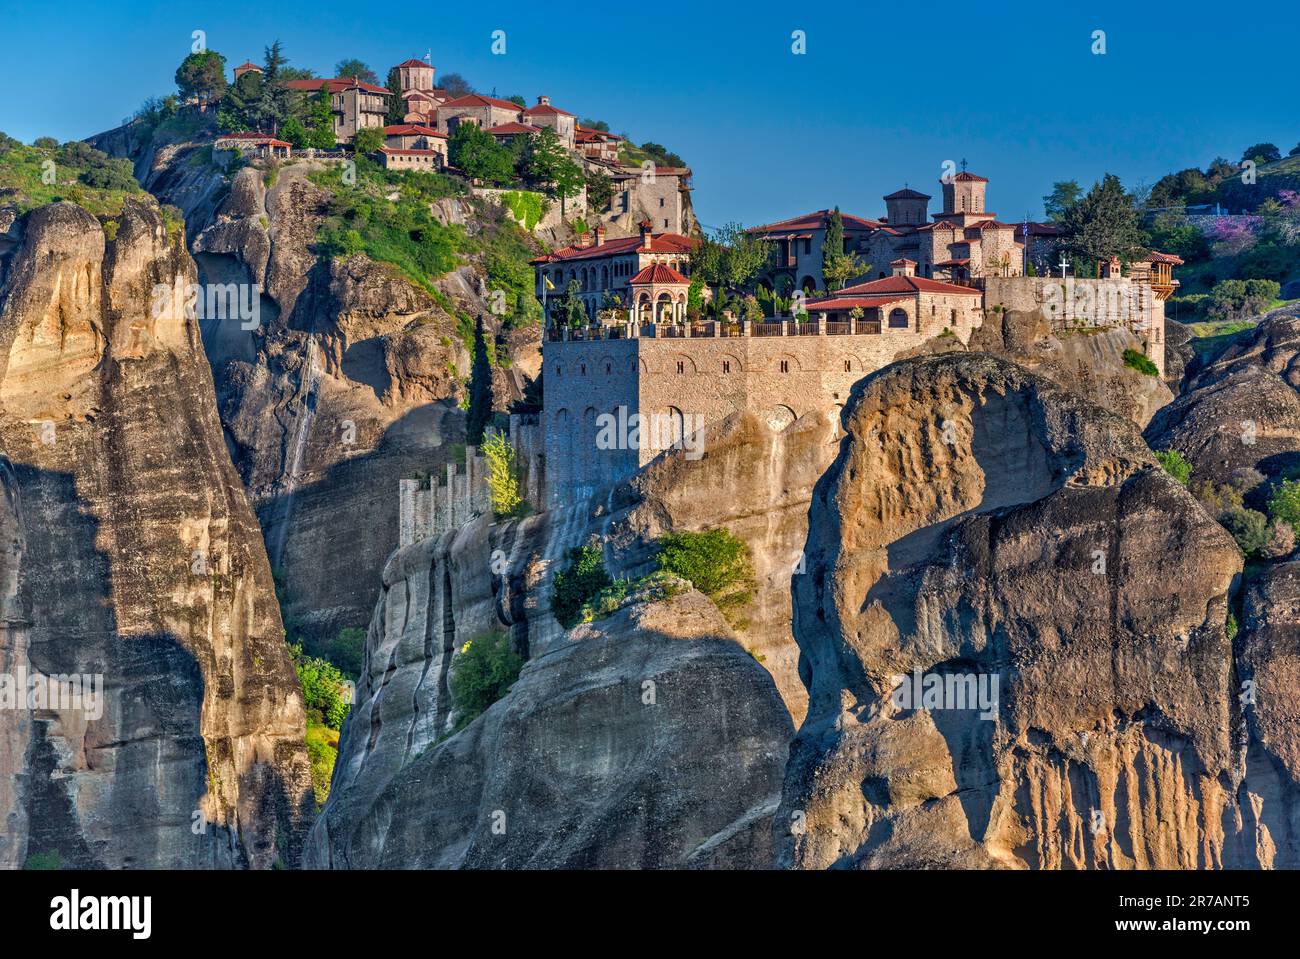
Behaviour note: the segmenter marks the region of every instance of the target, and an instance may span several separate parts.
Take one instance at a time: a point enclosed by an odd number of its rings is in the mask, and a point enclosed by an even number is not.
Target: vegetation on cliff
[[[60,145],[53,138],[41,137],[28,147],[0,132],[0,201],[13,201],[23,213],[52,202],[71,201],[98,217],[115,216],[121,213],[124,200],[129,196],[142,197],[146,195],[134,178],[130,161],[113,158],[81,141],[70,141]]]
[[[449,687],[456,716],[456,730],[464,728],[506,694],[517,679],[524,661],[511,647],[509,637],[503,632],[493,632],[466,642],[455,659],[449,681]]]

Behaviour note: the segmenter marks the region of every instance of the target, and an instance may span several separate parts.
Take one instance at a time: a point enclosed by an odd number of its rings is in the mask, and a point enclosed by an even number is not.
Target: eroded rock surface
[[[847,441],[814,497],[810,518],[808,575],[795,578],[795,632],[811,673],[810,712],[793,745],[777,832],[780,865],[798,867],[1192,868],[1251,865],[1262,833],[1243,817],[1242,723],[1226,626],[1229,594],[1242,559],[1231,539],[1179,485],[1157,468],[1134,426],[1011,364],[986,356],[956,355],[897,363],[857,384],[845,414]],[[892,697],[896,677],[913,673],[997,678],[999,701],[989,720],[976,709],[906,708]]]
[[[22,531],[22,573],[14,596],[12,563],[0,562],[6,601],[5,660],[47,676],[72,673],[103,676],[103,715],[69,709],[0,710],[5,740],[22,739],[23,749],[4,752],[4,781],[17,784],[0,802],[9,813],[4,865],[22,865],[28,856],[57,854],[62,865],[82,867],[265,867],[296,862],[311,807],[301,694],[287,651],[261,535],[225,447],[196,323],[168,305],[156,310],[155,285],[194,281],[194,264],[151,202],[127,201],[111,242],[95,217],[69,202],[42,207],[25,217],[23,242],[11,252],[0,302],[0,435],[13,468],[7,476],[3,546],[13,555],[17,526]],[[13,504],[21,502],[21,522],[13,520]]]

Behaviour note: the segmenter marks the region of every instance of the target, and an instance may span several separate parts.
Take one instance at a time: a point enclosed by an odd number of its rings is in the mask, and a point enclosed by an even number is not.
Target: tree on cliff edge
[[[482,315],[475,320],[474,345],[474,352],[469,390],[469,405],[466,430],[466,444],[477,446],[481,444],[485,429],[492,415],[492,377],[484,335]]]
[[[1127,261],[1142,253],[1146,239],[1140,225],[1138,213],[1132,196],[1125,192],[1118,177],[1107,173],[1101,183],[1095,184],[1085,197],[1066,210],[1060,225],[1062,252],[1088,265],[1107,259],[1113,255]]]

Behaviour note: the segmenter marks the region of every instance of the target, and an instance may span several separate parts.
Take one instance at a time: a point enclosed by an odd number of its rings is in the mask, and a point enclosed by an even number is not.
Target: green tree
[[[188,55],[176,71],[175,79],[180,97],[183,101],[196,100],[202,108],[221,99],[227,88],[225,76],[225,57],[210,49]]]
[[[287,59],[283,53],[282,45],[278,39],[264,49],[264,59],[261,89],[256,111],[256,128],[277,134],[281,124],[292,114],[293,92],[284,86]]]
[[[1187,486],[1190,480],[1192,470],[1191,466],[1179,451],[1175,449],[1155,451],[1154,455],[1161,466],[1170,476],[1182,485]]]
[[[1260,512],[1244,507],[1231,507],[1219,516],[1219,522],[1233,537],[1239,547],[1247,557],[1255,556],[1269,544],[1271,538],[1267,518]]]
[[[328,85],[323,83],[320,90],[310,98],[306,114],[307,136],[307,146],[323,150],[332,150],[336,145],[336,140]]]
[[[566,569],[557,572],[554,577],[551,607],[554,616],[562,627],[569,630],[580,621],[584,605],[613,583],[603,563],[603,551],[599,545],[589,543],[583,546],[572,548],[568,555],[569,564]]]
[[[725,292],[738,290],[760,273],[769,261],[770,251],[768,244],[746,233],[742,224],[728,223],[704,236],[692,254],[692,273],[699,276],[716,289],[715,306],[720,316],[726,300]]]
[[[457,718],[456,730],[463,729],[495,703],[505,696],[518,677],[524,661],[511,647],[509,637],[502,632],[494,632],[466,642],[455,657],[449,682],[449,689]]]
[[[589,319],[585,306],[579,294],[581,286],[578,280],[574,279],[568,284],[561,308],[566,324],[573,329],[578,329],[588,325]]]
[[[1060,223],[1068,210],[1078,202],[1082,194],[1082,190],[1077,181],[1072,180],[1054,182],[1052,192],[1043,197],[1045,215],[1049,223]]]
[[[604,210],[611,204],[614,194],[612,179],[603,171],[593,167],[586,175],[588,210],[600,211]]]
[[[508,149],[499,145],[492,136],[473,123],[460,123],[448,140],[449,162],[466,176],[493,184],[508,184],[515,179],[515,158]]]
[[[1130,195],[1124,191],[1119,178],[1107,173],[1099,184],[1095,184],[1086,196],[1066,210],[1060,224],[1062,252],[1086,264],[1091,264],[1109,259],[1113,255],[1127,261],[1143,252],[1145,237],[1140,226],[1138,212]]]
[[[384,146],[385,136],[382,127],[365,127],[356,131],[353,143],[354,153],[358,156],[367,155],[377,152]]]
[[[489,433],[480,447],[489,466],[488,483],[492,508],[495,516],[501,518],[515,515],[522,502],[520,493],[515,448],[502,432],[494,431]]]
[[[1269,500],[1267,508],[1270,516],[1276,520],[1290,525],[1296,533],[1300,535],[1300,480],[1283,480],[1274,490]]]
[[[281,130],[281,138],[289,142],[296,149],[302,149],[308,145],[308,132],[301,122],[295,117],[291,117],[286,120]]]
[[[689,581],[701,592],[710,598],[724,613],[733,612],[747,604],[752,597],[755,585],[751,553],[746,543],[723,527],[703,531],[668,534],[659,540],[658,562],[660,569],[673,573]]]
[[[372,85],[378,83],[377,76],[369,66],[357,58],[346,58],[336,63],[334,75],[337,78],[355,78]]]
[[[400,71],[394,67],[389,70],[386,80],[386,87],[389,92],[388,105],[386,116],[386,125],[396,125],[404,122],[406,113],[406,102],[403,98],[400,79]]]
[[[291,647],[290,652],[302,687],[304,709],[309,713],[315,713],[320,716],[320,721],[331,729],[340,730],[350,707],[345,691],[348,687],[348,680],[336,666],[323,658],[306,656],[300,643]]]
[[[443,75],[440,81],[440,88],[444,90],[454,98],[472,94],[474,90],[471,84],[460,74],[456,72],[451,72]]]
[[[466,429],[466,443],[477,446],[482,443],[484,431],[492,415],[492,375],[484,332],[482,315],[475,319],[473,346],[473,354],[469,392],[469,406]]]
[[[248,71],[240,76],[227,90],[218,108],[217,119],[219,128],[225,131],[245,131],[251,129],[259,123],[258,107],[263,95],[263,86],[262,75],[256,71]]]
[[[580,193],[585,181],[581,166],[573,160],[552,128],[546,127],[541,132],[529,138],[523,152],[522,167],[525,180],[536,186],[542,186],[561,200],[561,216],[565,215],[565,200]]]
[[[1263,142],[1247,147],[1243,152],[1242,161],[1254,160],[1257,164],[1281,160],[1281,151],[1274,143]]]

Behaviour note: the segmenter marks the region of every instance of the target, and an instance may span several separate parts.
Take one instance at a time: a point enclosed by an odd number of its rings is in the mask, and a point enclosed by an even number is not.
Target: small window
[[[665,206],[665,198],[661,197],[660,199],[659,197],[659,205],[661,208]]]
[[[555,369],[555,373],[557,377],[562,376],[562,369],[560,365],[556,365]]]
[[[606,374],[611,374],[612,372],[612,364],[608,363],[606,365]]]
[[[847,358],[844,362],[844,368],[845,372],[852,372],[852,361]]]
[[[676,364],[678,374],[684,374],[684,361],[677,361]]]
[[[587,370],[586,369],[586,364],[580,364],[580,375],[586,375]]]
[[[789,372],[788,364],[788,360],[781,360],[779,363],[780,372],[785,373]]]
[[[730,360],[723,360],[723,373],[730,373],[731,369],[730,368]]]

